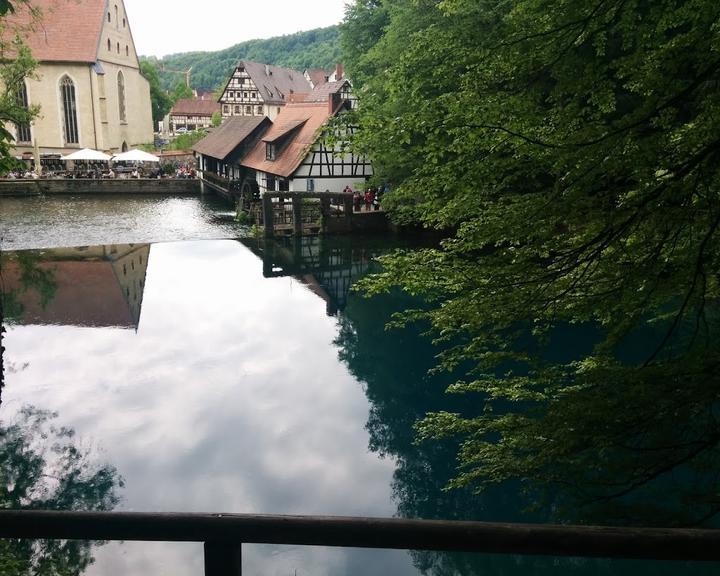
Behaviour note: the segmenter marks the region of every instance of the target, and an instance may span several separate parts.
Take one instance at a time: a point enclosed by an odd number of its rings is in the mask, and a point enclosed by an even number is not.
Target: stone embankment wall
[[[181,194],[200,194],[200,181],[191,179],[129,179],[107,180],[79,179],[53,179],[41,180],[0,180],[0,196],[35,196],[45,194],[51,195],[70,194],[166,194],[170,195]]]

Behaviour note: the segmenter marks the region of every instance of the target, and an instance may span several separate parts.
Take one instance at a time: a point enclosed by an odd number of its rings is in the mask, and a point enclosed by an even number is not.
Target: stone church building
[[[26,9],[21,8],[18,13],[7,18],[9,23],[26,27],[22,35],[39,65],[34,77],[26,79],[20,95],[27,105],[39,105],[40,112],[31,125],[12,125],[8,127],[16,138],[15,147],[17,155],[33,152],[35,144],[39,147],[41,155],[70,153],[75,149],[88,147],[109,152],[119,152],[153,140],[153,132],[149,83],[141,74],[128,19],[122,0],[33,0],[32,7],[41,9],[41,19],[27,29],[30,19]]]

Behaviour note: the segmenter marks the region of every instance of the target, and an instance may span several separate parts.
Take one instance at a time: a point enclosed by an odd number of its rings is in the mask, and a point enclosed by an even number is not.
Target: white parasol
[[[160,161],[159,157],[139,149],[135,149],[122,153],[118,154],[112,157],[114,162],[124,161],[145,162],[158,162]]]
[[[62,160],[71,160],[108,161],[111,159],[111,156],[99,151],[93,149],[85,148],[61,157]]]

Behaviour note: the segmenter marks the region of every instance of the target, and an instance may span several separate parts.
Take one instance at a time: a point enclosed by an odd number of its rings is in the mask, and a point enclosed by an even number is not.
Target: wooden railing
[[[241,545],[245,543],[457,551],[488,553],[599,557],[637,559],[720,561],[720,530],[601,527],[535,524],[512,524],[454,521],[371,518],[211,514],[29,511],[2,510],[0,514],[0,538],[199,542],[204,542],[205,576],[239,576],[241,572]]]

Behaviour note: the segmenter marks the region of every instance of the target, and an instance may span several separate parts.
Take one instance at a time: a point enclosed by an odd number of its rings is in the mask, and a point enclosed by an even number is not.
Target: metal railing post
[[[205,576],[241,576],[242,572],[241,559],[242,555],[241,548],[241,544],[232,544],[221,542],[206,541],[204,544],[204,564]]]

